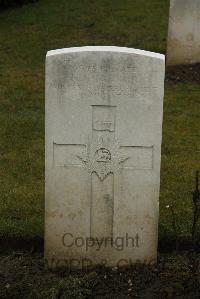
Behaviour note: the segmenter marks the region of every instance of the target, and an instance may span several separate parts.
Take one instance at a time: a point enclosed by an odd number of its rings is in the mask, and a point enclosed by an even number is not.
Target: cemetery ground
[[[99,0],[66,1],[44,0],[20,7],[0,12],[0,121],[1,150],[0,211],[0,246],[1,251],[0,264],[0,298],[83,298],[91,297],[124,298],[138,296],[142,298],[194,298],[199,295],[199,274],[198,257],[195,262],[190,252],[167,256],[163,253],[164,249],[172,251],[178,243],[180,249],[190,249],[193,211],[192,197],[191,193],[194,189],[195,171],[199,168],[200,138],[200,123],[199,119],[200,107],[199,97],[200,69],[198,65],[187,67],[176,67],[168,69],[166,77],[164,111],[161,180],[160,207],[159,240],[161,255],[157,267],[140,267],[126,271],[98,269],[84,273],[67,273],[61,270],[57,273],[52,273],[43,269],[42,251],[44,214],[44,66],[46,52],[51,49],[83,45],[114,45],[138,48],[165,54],[167,33],[169,1],[163,0],[123,0]]]

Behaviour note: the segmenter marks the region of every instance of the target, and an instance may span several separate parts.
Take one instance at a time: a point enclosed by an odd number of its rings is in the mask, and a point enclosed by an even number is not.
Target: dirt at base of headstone
[[[60,299],[69,298],[132,298],[153,299],[178,298],[182,299],[191,298],[200,298],[200,256],[192,257],[187,253],[180,255],[174,255],[160,256],[157,266],[148,266],[136,265],[126,269],[121,269],[115,268],[111,269],[99,268],[86,271],[72,272],[66,269],[52,272],[44,269],[44,261],[41,254],[32,254],[25,252],[13,252],[11,255],[0,255],[0,298],[12,299],[19,298],[35,298],[33,299],[42,298]]]
[[[172,66],[168,66],[166,70],[166,80],[168,81],[172,81],[178,83],[180,82],[185,83],[200,83],[200,63],[196,64],[190,65],[182,65]]]

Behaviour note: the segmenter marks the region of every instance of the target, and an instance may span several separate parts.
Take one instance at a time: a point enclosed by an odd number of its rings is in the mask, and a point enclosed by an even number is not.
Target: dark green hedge
[[[0,9],[4,9],[17,6],[20,6],[24,4],[31,3],[35,2],[37,0],[0,0]]]

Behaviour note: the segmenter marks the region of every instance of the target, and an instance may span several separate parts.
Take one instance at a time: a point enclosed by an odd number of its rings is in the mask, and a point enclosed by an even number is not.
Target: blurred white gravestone
[[[114,266],[139,260],[144,263],[156,258],[157,252],[157,232],[159,205],[159,190],[164,82],[164,55],[133,49],[114,47],[82,47],[48,51],[46,61],[46,151],[45,155],[46,165],[46,195],[45,236],[45,254],[50,267],[69,266],[81,268],[85,263],[93,265],[104,263],[108,266]]]
[[[200,0],[170,0],[170,12],[169,21],[168,38],[167,61],[167,65],[192,64],[200,62]]]

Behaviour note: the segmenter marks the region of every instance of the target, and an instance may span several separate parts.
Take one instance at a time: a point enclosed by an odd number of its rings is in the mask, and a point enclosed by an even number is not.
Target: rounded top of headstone
[[[108,52],[133,54],[143,56],[155,58],[162,60],[165,60],[165,55],[153,52],[137,49],[124,47],[110,46],[85,46],[81,47],[77,47],[65,48],[47,51],[47,57],[55,55],[72,53],[89,52]]]

